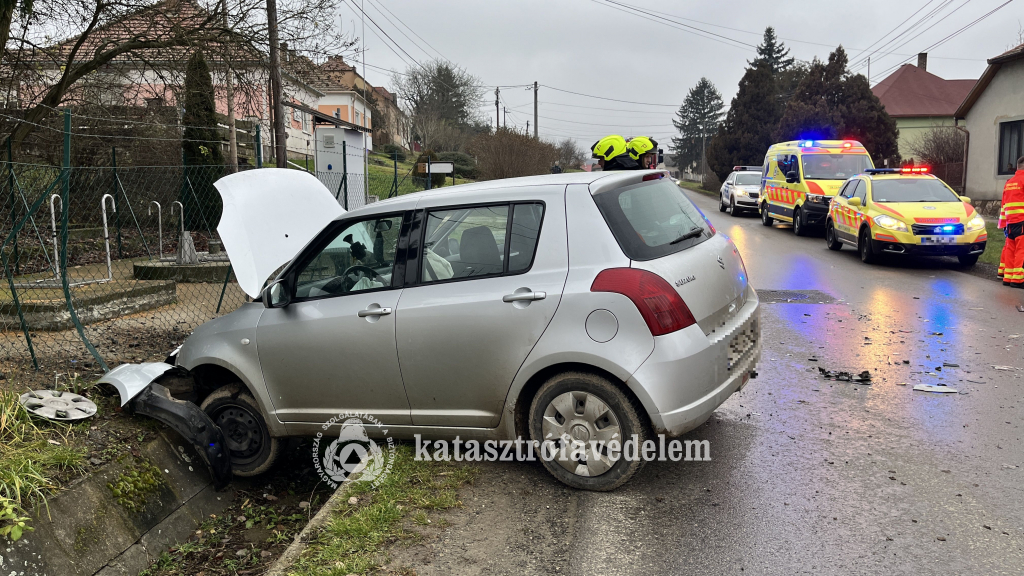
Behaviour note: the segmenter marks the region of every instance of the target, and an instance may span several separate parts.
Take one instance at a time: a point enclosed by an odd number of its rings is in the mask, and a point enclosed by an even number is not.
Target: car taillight
[[[622,294],[629,298],[638,309],[654,336],[667,334],[687,327],[696,323],[695,319],[683,300],[668,282],[656,274],[643,270],[628,268],[605,269],[597,275],[591,287],[591,292],[610,292]]]

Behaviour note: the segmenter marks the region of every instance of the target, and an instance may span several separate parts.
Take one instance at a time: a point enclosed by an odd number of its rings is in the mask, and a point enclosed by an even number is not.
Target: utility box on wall
[[[339,127],[318,126],[315,130],[315,166],[317,178],[338,198],[339,203],[349,210],[366,204],[366,191],[364,134],[357,130]],[[365,134],[365,144],[368,149],[372,149],[371,135]],[[347,197],[343,193],[347,190]],[[342,177],[347,173],[347,178]]]

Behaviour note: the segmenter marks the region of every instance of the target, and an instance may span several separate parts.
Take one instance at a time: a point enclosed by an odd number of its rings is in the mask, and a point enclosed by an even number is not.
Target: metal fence
[[[0,373],[18,372],[32,380],[52,381],[56,374],[97,374],[119,363],[160,360],[200,324],[240,307],[248,298],[237,284],[216,233],[222,203],[212,183],[226,174],[225,166],[118,166],[116,148],[107,167],[72,167],[67,153],[61,166],[20,163],[8,156],[0,164],[0,251],[4,278],[0,287]],[[348,210],[370,202],[422,189],[425,182],[416,182],[397,157],[370,155],[366,175],[317,175]]]

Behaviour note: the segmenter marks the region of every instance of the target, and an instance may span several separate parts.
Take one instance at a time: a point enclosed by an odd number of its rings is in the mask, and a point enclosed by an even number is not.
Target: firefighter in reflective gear
[[[1024,289],[1024,155],[1017,160],[1017,169],[1015,175],[1008,180],[1004,189],[998,227],[1004,230],[1006,238],[1000,261],[999,271],[1003,279],[1003,284]]]
[[[603,138],[598,141],[591,147],[592,157],[596,158],[603,171],[628,170],[635,170],[639,169],[639,164],[630,157],[627,146],[627,142],[622,136],[616,135],[611,135]]]
[[[652,138],[644,136],[631,138],[627,143],[630,157],[639,163],[639,169],[652,169],[657,167],[657,142]]]

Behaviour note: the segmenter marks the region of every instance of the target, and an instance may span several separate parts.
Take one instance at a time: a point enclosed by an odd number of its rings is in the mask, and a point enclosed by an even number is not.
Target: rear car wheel
[[[861,230],[859,237],[858,246],[861,260],[865,263],[871,264],[877,261],[877,256],[872,247],[870,234],[867,228]]]
[[[762,203],[760,212],[762,224],[765,226],[772,226],[774,223],[774,219],[770,215],[768,211],[769,206],[766,201],[765,203]]]
[[[842,245],[837,236],[832,220],[830,218],[826,224],[825,238],[828,249],[835,251],[838,251],[842,249]]]
[[[801,209],[798,207],[794,213],[793,220],[793,231],[796,236],[806,236],[806,226],[803,221],[803,214]]]
[[[962,255],[958,256],[959,263],[964,266],[974,266],[978,262],[980,255],[976,254],[972,255]]]
[[[264,473],[271,468],[282,450],[283,442],[276,438],[271,437],[260,407],[250,393],[239,383],[224,386],[216,390],[204,399],[200,407],[224,433],[225,441],[230,453],[233,474],[242,477],[250,477]]]
[[[567,372],[556,375],[541,386],[531,404],[528,421],[531,438],[542,444],[537,450],[545,467],[558,480],[574,488],[597,491],[610,491],[625,483],[644,466],[644,461],[633,453],[634,460],[627,460],[624,451],[624,442],[637,435],[640,447],[650,434],[645,412],[639,404],[606,378],[584,372]],[[618,443],[618,450],[611,454],[615,459],[610,459],[607,443],[613,439]]]

